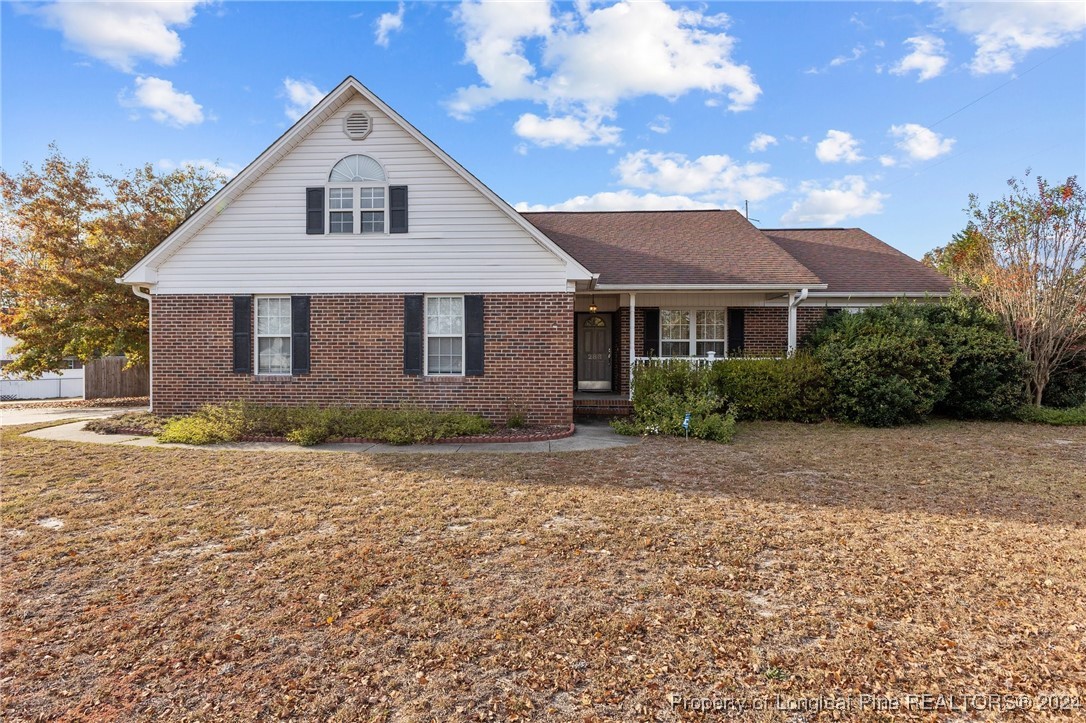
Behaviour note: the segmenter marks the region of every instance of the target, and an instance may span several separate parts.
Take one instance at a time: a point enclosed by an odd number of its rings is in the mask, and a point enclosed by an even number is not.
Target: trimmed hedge
[[[832,402],[828,378],[821,364],[807,353],[800,353],[790,358],[774,359],[734,359],[713,364],[710,372],[711,384],[716,393],[728,401],[729,409],[734,410],[738,419],[813,422],[823,421],[828,418]]]
[[[1062,408],[1038,407],[1030,405],[1024,405],[1018,410],[1017,417],[1020,421],[1058,426],[1086,426],[1086,403],[1077,407],[1069,408]]]
[[[309,446],[336,439],[360,438],[399,444],[409,444],[459,436],[483,434],[491,430],[491,424],[480,416],[457,411],[439,413],[417,408],[381,409],[350,408],[274,407],[237,403],[220,406],[206,405],[191,415],[169,419],[156,437],[162,442],[201,444],[236,441],[244,436],[264,436],[283,437],[302,446]]]

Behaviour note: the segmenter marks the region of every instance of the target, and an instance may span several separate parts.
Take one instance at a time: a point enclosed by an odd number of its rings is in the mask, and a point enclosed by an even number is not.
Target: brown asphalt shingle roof
[[[826,292],[904,293],[948,292],[953,284],[949,278],[922,264],[859,228],[843,229],[763,229],[762,232],[789,254],[815,273],[828,285]]]
[[[736,211],[707,210],[703,211],[571,212],[522,213],[524,217],[590,271],[599,274],[599,285],[804,285],[821,283],[817,276],[761,233]]]

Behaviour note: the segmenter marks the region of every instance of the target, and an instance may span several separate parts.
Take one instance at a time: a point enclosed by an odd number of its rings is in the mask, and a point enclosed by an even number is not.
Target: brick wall
[[[744,307],[744,353],[749,356],[779,356],[786,353],[788,337],[787,328],[788,309],[781,307]]]
[[[323,294],[311,296],[311,373],[293,377],[241,375],[232,373],[232,299],[225,295],[167,295],[154,297],[152,339],[154,412],[169,414],[189,411],[203,404],[243,400],[272,405],[317,405],[396,406],[405,403],[436,409],[461,409],[480,414],[501,424],[515,408],[525,411],[531,424],[566,424],[572,420],[573,341],[572,336],[573,293],[511,293],[484,295],[485,373],[482,377],[416,377],[403,374],[403,296],[371,294]]]
[[[801,346],[804,340],[823,320],[826,314],[826,307],[810,307],[800,306],[797,310],[797,340]]]

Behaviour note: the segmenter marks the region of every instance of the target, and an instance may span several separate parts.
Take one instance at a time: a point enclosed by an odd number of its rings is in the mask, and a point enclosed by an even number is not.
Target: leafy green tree
[[[115,281],[203,203],[224,182],[221,176],[206,169],[188,166],[166,173],[157,173],[149,164],[118,178],[93,172],[86,160],[71,162],[54,145],[39,171],[26,164],[21,174],[11,175],[0,170],[0,194],[2,198],[2,237],[0,241],[0,279],[4,283],[0,304],[0,331],[18,340],[13,350],[18,356],[7,370],[32,376],[59,369],[65,357],[75,357],[85,361],[104,355],[125,354],[132,364],[146,362],[148,346],[148,304]]]
[[[983,281],[984,268],[992,259],[992,246],[990,241],[982,235],[973,223],[969,223],[963,230],[955,234],[946,246],[934,248],[923,257],[922,262],[948,276],[963,286],[975,290]]]

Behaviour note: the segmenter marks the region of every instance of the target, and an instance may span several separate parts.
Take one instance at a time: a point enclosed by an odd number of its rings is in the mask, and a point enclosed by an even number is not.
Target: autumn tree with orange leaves
[[[1024,353],[1027,363],[1027,387],[1033,403],[1040,406],[1045,388],[1053,374],[1086,352],[1086,193],[1074,176],[1055,186],[1038,176],[1030,184],[1027,180],[1009,179],[1009,193],[983,207],[976,196],[970,196],[971,235],[957,250],[971,285],[987,307],[998,314]]]
[[[17,176],[0,171],[2,210],[0,224],[0,332],[17,340],[13,350],[18,356],[5,370],[32,376],[59,369],[64,359],[72,356],[84,361],[110,354],[125,354],[132,364],[146,362],[148,350],[148,303],[114,281],[196,210],[225,180],[217,173],[190,165],[161,174],[148,164],[119,178],[93,172],[86,160],[71,162],[52,145],[50,154],[38,171],[27,164]]]

